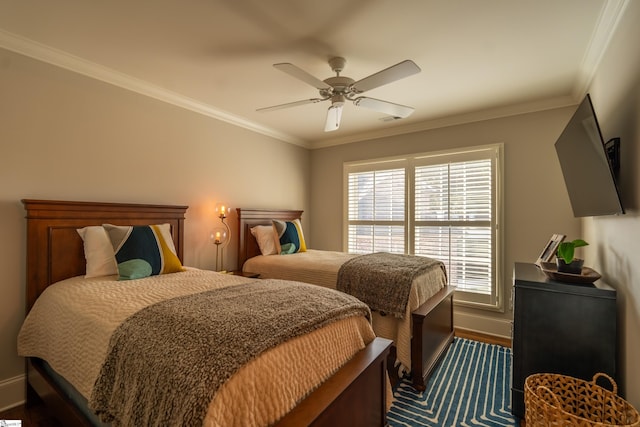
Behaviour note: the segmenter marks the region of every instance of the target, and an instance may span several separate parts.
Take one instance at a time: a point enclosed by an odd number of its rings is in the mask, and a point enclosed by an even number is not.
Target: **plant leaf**
[[[581,239],[577,239],[569,242],[562,242],[558,247],[556,255],[560,258],[564,260],[566,264],[570,264],[573,260],[576,246],[577,247],[587,246],[589,244],[587,242]]]
[[[574,247],[572,242],[562,242],[558,247],[557,252],[557,256],[562,259],[568,264],[573,260],[574,254]]]
[[[574,248],[577,247],[587,246],[588,244],[587,242],[581,239],[577,239],[571,242],[574,246]]]

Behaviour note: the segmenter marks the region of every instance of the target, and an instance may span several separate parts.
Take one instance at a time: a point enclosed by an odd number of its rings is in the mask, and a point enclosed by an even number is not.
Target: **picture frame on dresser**
[[[541,262],[551,262],[553,257],[555,254],[559,245],[566,237],[566,235],[560,234],[553,234],[545,247],[534,264],[541,268]]]

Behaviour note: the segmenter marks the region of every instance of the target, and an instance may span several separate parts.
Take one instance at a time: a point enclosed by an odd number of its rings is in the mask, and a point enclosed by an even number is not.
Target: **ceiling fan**
[[[420,72],[420,68],[412,60],[406,60],[357,81],[348,77],[340,75],[346,64],[346,60],[340,56],[329,59],[329,66],[336,73],[336,77],[330,77],[322,81],[298,67],[290,63],[276,63],[274,67],[318,89],[320,97],[307,99],[258,109],[257,111],[268,111],[331,100],[331,105],[328,109],[324,131],[333,131],[339,128],[343,107],[346,101],[352,101],[354,105],[367,108],[387,114],[395,118],[406,118],[415,110],[411,107],[359,95],[364,92],[393,82]]]

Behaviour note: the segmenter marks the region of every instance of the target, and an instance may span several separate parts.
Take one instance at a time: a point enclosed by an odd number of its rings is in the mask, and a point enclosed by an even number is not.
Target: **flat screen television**
[[[555,144],[557,154],[575,218],[580,217],[623,214],[624,212],[612,167],[589,94],[588,93],[570,120]]]

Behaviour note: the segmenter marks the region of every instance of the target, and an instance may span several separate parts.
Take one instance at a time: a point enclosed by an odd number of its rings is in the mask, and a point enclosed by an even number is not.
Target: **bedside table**
[[[260,274],[259,273],[245,272],[241,270],[234,270],[232,271],[228,271],[227,274],[237,275],[249,278],[259,278]]]

